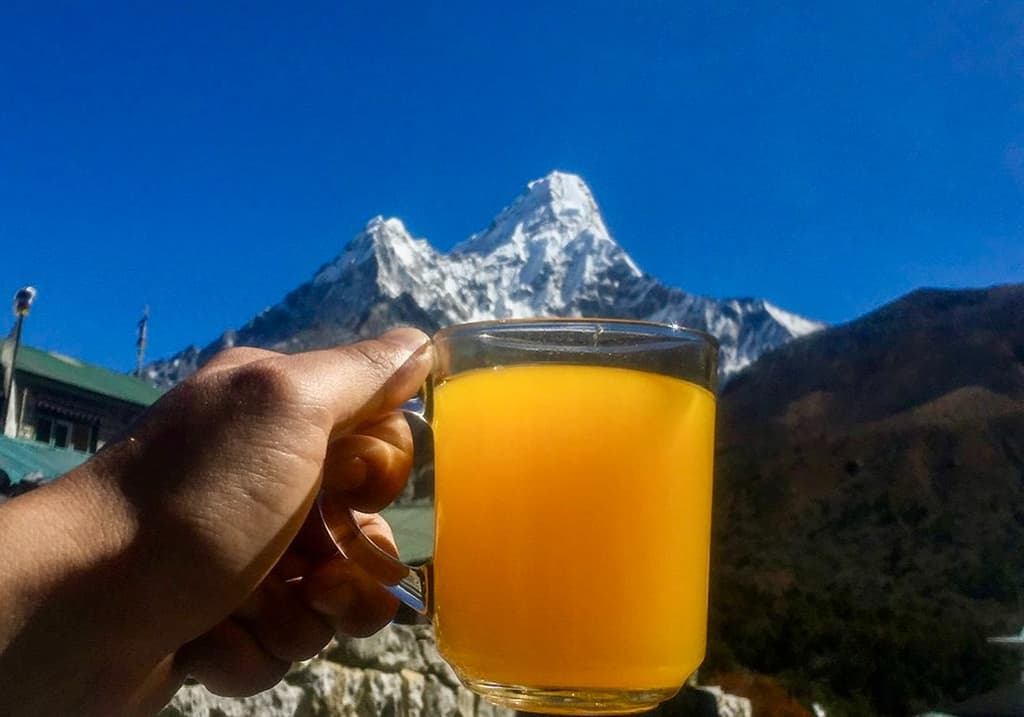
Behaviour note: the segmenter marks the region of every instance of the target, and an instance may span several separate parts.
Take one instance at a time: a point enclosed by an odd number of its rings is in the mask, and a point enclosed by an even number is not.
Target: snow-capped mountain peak
[[[362,232],[354,238],[334,261],[320,269],[313,279],[314,284],[320,284],[334,282],[344,275],[346,270],[372,260],[382,265],[390,267],[403,266],[412,266],[418,263],[435,261],[439,255],[425,240],[412,238],[402,221],[396,218],[385,218],[379,215],[369,221]]]
[[[584,286],[597,287],[604,280],[614,284],[626,277],[636,279],[642,276],[640,269],[610,235],[592,192],[579,175],[562,172],[555,172],[529,183],[526,190],[492,222],[488,228],[455,247],[449,258],[456,263],[477,261],[498,288],[477,317],[495,316],[506,317],[545,315],[579,315],[581,309],[574,305],[586,294]]]
[[[754,361],[761,353],[823,326],[758,299],[715,300],[669,287],[643,272],[610,235],[592,192],[578,175],[555,172],[533,182],[483,231],[473,235],[445,256],[423,239],[414,238],[398,218],[373,217],[333,261],[320,268],[310,280],[237,331],[226,334],[200,351],[194,348],[150,366],[147,373],[152,382],[165,386],[187,375],[225,345],[229,335],[232,343],[293,351],[316,348],[377,334],[396,324],[415,325],[429,332],[446,325],[484,319],[547,316],[594,316],[642,319],[695,327],[717,335],[721,346],[720,369],[727,376]]]
[[[491,226],[455,247],[452,254],[473,254],[488,256],[498,253],[525,256],[541,251],[550,256],[573,249],[576,244],[580,250],[590,249],[594,244],[610,244],[637,268],[610,236],[599,208],[590,189],[578,175],[556,171],[543,178],[530,182],[524,192],[492,222]]]

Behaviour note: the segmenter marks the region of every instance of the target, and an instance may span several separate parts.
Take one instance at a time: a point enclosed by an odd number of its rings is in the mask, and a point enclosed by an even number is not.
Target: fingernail
[[[380,340],[406,350],[411,354],[415,354],[426,346],[430,346],[430,338],[425,334],[417,329],[406,327],[393,329],[380,336]]]
[[[434,346],[431,338],[419,330],[410,328],[398,328],[390,331],[381,336],[381,340],[409,351],[409,353],[399,368],[397,374],[402,376],[405,372],[418,370],[424,364],[429,367],[433,365],[434,359]]]

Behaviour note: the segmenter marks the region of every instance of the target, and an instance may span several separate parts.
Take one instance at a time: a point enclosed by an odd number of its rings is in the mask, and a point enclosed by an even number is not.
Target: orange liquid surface
[[[462,373],[434,389],[434,414],[437,524],[434,571],[435,620],[440,651],[458,671],[470,679],[533,687],[615,689],[652,689],[680,686],[702,660],[705,648],[715,400],[710,392],[691,383],[656,374],[618,368],[558,365],[524,365]]]

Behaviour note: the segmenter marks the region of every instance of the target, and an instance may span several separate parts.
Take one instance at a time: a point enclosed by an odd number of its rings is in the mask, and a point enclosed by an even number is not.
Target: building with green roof
[[[6,475],[8,484],[28,478],[43,480],[55,477],[75,466],[123,431],[162,394],[159,390],[132,376],[121,374],[66,356],[23,345],[17,351],[16,365],[12,367],[13,341],[5,340],[0,348],[0,363],[5,387],[11,377],[11,394],[9,400],[4,396],[7,413],[2,418],[3,431],[0,440],[0,470]]]

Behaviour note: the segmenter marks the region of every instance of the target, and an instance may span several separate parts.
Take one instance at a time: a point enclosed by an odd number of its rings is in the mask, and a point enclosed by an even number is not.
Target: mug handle
[[[325,491],[321,490],[317,498],[318,507],[323,525],[337,548],[345,557],[355,562],[402,602],[423,616],[430,613],[430,561],[421,566],[408,565],[379,547],[362,532],[351,509],[339,501],[327,499]],[[401,409],[408,421],[424,423],[429,429],[429,425],[422,411],[422,403],[414,400]]]

